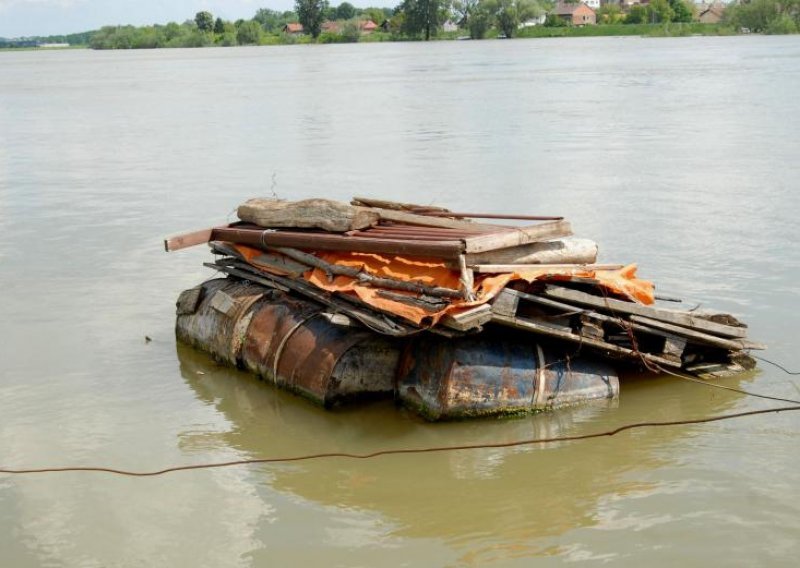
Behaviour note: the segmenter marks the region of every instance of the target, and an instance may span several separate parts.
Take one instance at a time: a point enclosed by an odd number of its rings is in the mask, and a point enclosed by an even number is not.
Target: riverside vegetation
[[[359,8],[347,2],[332,7],[326,0],[295,0],[295,10],[281,12],[267,8],[258,9],[250,20],[225,21],[204,10],[180,24],[173,22],[148,26],[104,26],[99,30],[77,34],[8,40],[0,39],[0,47],[33,47],[37,42],[62,42],[99,49],[127,49],[316,43],[342,43],[413,40],[484,38],[613,36],[628,35],[648,36],[727,35],[742,33],[788,34],[800,32],[800,0],[736,0],[728,6],[720,24],[698,23],[695,5],[685,0],[652,0],[646,5],[634,5],[624,12],[619,4],[605,3],[597,12],[597,25],[575,26],[550,13],[555,3],[549,0],[405,0],[393,9],[373,7]],[[366,34],[362,23],[371,21],[381,27]],[[528,26],[522,25],[546,14],[543,25]],[[300,22],[304,33],[293,32],[286,25]]]

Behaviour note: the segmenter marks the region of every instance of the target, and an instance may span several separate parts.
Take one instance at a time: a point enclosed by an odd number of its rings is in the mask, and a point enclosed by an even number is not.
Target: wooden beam
[[[765,349],[767,346],[753,342],[740,339],[725,339],[709,334],[667,323],[646,317],[631,315],[629,319],[633,322],[641,324],[667,332],[682,337],[686,338],[692,342],[730,350],[753,349]]]
[[[212,233],[217,228],[209,228],[206,229],[195,231],[174,236],[164,240],[164,245],[165,251],[169,252],[178,250],[201,244],[208,243],[212,238]]]
[[[456,314],[448,314],[442,317],[441,322],[446,327],[460,331],[466,331],[478,328],[492,320],[492,308],[487,304],[482,304],[466,311]]]
[[[616,264],[481,264],[472,266],[475,273],[509,273],[536,270],[567,270],[571,269],[578,270],[618,270],[624,267],[624,265]]]
[[[468,254],[466,260],[468,265],[489,264],[519,264],[564,263],[590,264],[596,262],[598,249],[597,244],[590,239],[570,237],[568,238],[539,242],[480,253]]]
[[[661,309],[609,298],[596,296],[575,290],[551,285],[547,285],[544,293],[546,297],[595,308],[614,314],[625,314],[641,316],[687,328],[694,329],[725,338],[744,338],[748,330],[744,327],[736,327],[712,322],[695,316],[689,312],[678,311]]]
[[[371,210],[377,212],[381,220],[389,221],[411,225],[427,227],[470,230],[481,229],[502,231],[508,228],[495,225],[482,224],[461,220],[420,215],[398,210],[390,209],[374,208]]]
[[[468,237],[464,239],[465,253],[476,253],[518,246],[572,235],[570,223],[562,220],[541,223],[526,227],[521,227],[490,234]]]
[[[633,360],[643,358],[648,361],[675,368],[681,368],[681,363],[648,353],[635,352],[626,348],[588,337],[582,336],[549,326],[541,325],[528,319],[494,314],[491,322],[575,343],[602,351],[609,355],[613,355]]]
[[[448,212],[448,210],[442,207],[407,203],[363,197],[354,196],[351,201],[351,205],[387,209],[406,211],[421,210],[428,210],[433,211]]]

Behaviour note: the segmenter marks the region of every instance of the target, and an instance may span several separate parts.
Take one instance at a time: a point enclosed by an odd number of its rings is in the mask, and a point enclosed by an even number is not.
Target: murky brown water
[[[800,37],[648,39],[624,38],[97,53],[89,51],[0,53],[0,464],[9,467],[98,464],[137,469],[242,458],[511,440],[535,436],[592,432],[639,420],[675,420],[765,407],[773,403],[665,378],[626,377],[618,404],[579,408],[521,419],[430,425],[384,403],[328,413],[180,346],[172,338],[176,293],[206,278],[204,249],[163,254],[161,237],[223,221],[240,201],[255,195],[350,197],[354,193],[451,205],[459,209],[567,215],[579,234],[599,240],[603,262],[639,260],[641,275],[655,279],[661,291],[732,311],[751,323],[752,337],[770,343],[769,357],[800,369],[795,311],[799,303],[800,125]],[[78,473],[0,478],[0,563],[4,566],[504,566],[606,560],[632,565],[794,565],[800,549],[800,415],[787,413],[695,426],[633,431],[605,440],[527,448],[388,457],[367,461],[337,460],[188,472],[147,480]],[[800,381],[768,367],[724,383],[781,396],[800,397]]]

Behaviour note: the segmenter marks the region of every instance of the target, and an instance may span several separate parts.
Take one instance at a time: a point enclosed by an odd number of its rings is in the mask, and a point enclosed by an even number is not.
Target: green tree
[[[222,34],[224,31],[224,24],[223,20],[219,17],[215,20],[213,30],[215,34]]]
[[[546,27],[567,27],[568,25],[565,19],[557,15],[551,13],[546,15],[545,21],[543,25]]]
[[[745,28],[753,32],[778,33],[795,33],[800,27],[800,0],[751,0],[747,2],[740,2],[730,6],[725,10],[724,22],[738,29]]]
[[[469,31],[470,39],[483,39],[490,27],[493,17],[491,2],[484,1],[479,3],[476,2],[469,10],[463,12],[463,16],[466,20],[466,26]]]
[[[403,26],[402,30],[404,34],[412,36],[422,36],[425,40],[429,40],[436,32],[442,23],[446,20],[449,10],[449,6],[447,0],[404,0],[399,8],[404,14]]]
[[[612,24],[617,23],[624,18],[620,7],[618,4],[608,3],[601,6],[597,11],[597,24]]]
[[[372,21],[378,25],[380,25],[387,17],[383,9],[374,7],[369,7],[361,10],[361,15],[364,19]]]
[[[356,9],[351,3],[347,2],[343,2],[335,8],[334,16],[336,20],[350,20],[356,16]]]
[[[669,0],[651,0],[647,7],[647,22],[652,23],[667,23],[672,21],[674,16],[674,12],[671,7]]]
[[[169,41],[177,37],[181,34],[181,29],[180,25],[174,22],[169,22],[164,28],[164,32],[166,40]]]
[[[455,18],[455,20],[459,25],[468,27],[471,16],[477,12],[480,4],[479,0],[454,0],[452,8]]]
[[[194,20],[199,30],[204,32],[208,32],[213,31],[214,24],[214,20],[213,16],[210,12],[206,11],[202,11],[196,13]]]
[[[682,0],[669,0],[669,5],[673,13],[672,18],[672,22],[688,23],[692,21],[693,15],[691,8]]]
[[[521,23],[541,14],[543,11],[534,0],[497,0],[497,7],[496,18],[497,26],[506,37],[510,38],[515,35]]]
[[[237,29],[236,34],[236,39],[239,45],[256,45],[260,43],[262,28],[260,23],[254,20],[244,21]]]
[[[295,9],[297,13],[299,21],[303,26],[305,32],[312,34],[313,39],[319,37],[321,31],[321,27],[324,20],[324,13],[328,6],[327,0],[295,0]]]
[[[628,14],[625,19],[625,24],[639,24],[647,22],[647,10],[643,5],[637,4],[631,7]]]

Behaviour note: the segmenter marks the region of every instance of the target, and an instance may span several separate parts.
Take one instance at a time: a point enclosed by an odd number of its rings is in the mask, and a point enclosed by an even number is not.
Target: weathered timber
[[[447,212],[446,208],[434,206],[413,204],[400,202],[363,197],[354,196],[351,201],[351,205],[395,210],[406,211],[425,210]]]
[[[439,228],[472,230],[473,229],[496,229],[501,231],[508,228],[485,224],[479,224],[468,221],[445,218],[433,217],[391,209],[385,209],[375,208],[371,210],[377,213],[382,221],[390,221],[410,225]]]
[[[682,357],[687,345],[687,340],[684,338],[672,336],[670,337],[665,337],[661,356],[668,359],[672,359],[678,362],[682,361]]]
[[[669,359],[648,353],[639,352],[603,341],[583,336],[553,327],[537,323],[524,318],[506,316],[495,313],[491,322],[563,340],[602,351],[608,355],[633,360],[642,360],[675,368],[680,368],[680,363]]]
[[[596,296],[583,292],[553,285],[547,285],[544,292],[547,297],[596,308],[602,311],[617,314],[629,314],[641,316],[687,328],[694,329],[726,338],[741,338],[746,336],[746,328],[730,326],[709,321],[702,318],[695,317],[689,312],[667,310],[609,298]]]
[[[552,270],[557,271],[574,269],[591,271],[598,270],[620,270],[624,265],[614,264],[511,264],[486,264],[484,265],[473,265],[472,268],[476,273],[516,273],[533,270]]]
[[[578,330],[579,335],[590,338],[601,340],[604,338],[605,332],[602,326],[592,318],[582,314],[580,321],[580,326]]]
[[[487,304],[482,304],[468,310],[455,314],[448,314],[442,317],[441,323],[447,327],[461,331],[467,331],[478,328],[492,320],[492,308]]]
[[[474,283],[474,272],[471,268],[467,267],[464,255],[460,255],[458,260],[460,277],[459,278],[460,289],[462,292],[462,297],[467,301],[473,301],[477,298],[473,291]]]
[[[492,264],[532,264],[565,263],[590,264],[596,262],[598,249],[597,243],[589,239],[570,237],[566,238],[534,243],[485,252],[466,254],[467,265]]]
[[[425,211],[419,214],[428,216],[439,217],[467,218],[505,220],[551,221],[562,220],[564,216],[540,216],[530,215],[508,214],[482,213],[454,212],[450,211],[446,212],[430,211]]]
[[[253,258],[253,262],[258,263],[259,267],[265,267],[266,270],[278,272],[276,273],[296,278],[301,276],[310,269],[307,265],[293,260],[281,254],[275,254],[265,253]]]
[[[311,254],[285,247],[274,247],[275,251],[303,264],[323,270],[331,278],[336,275],[343,275],[359,281],[360,283],[374,287],[399,290],[432,296],[452,298],[460,298],[464,296],[462,291],[448,288],[428,286],[418,282],[395,279],[387,277],[378,277],[354,267],[329,263]]]
[[[290,290],[340,312],[352,317],[374,331],[387,335],[401,337],[420,332],[420,328],[403,323],[351,298],[337,297],[301,280],[295,280],[275,275],[254,272],[253,268],[243,262],[236,266],[221,265],[214,263],[203,263],[206,266],[247,281],[281,290]]]
[[[420,308],[430,312],[439,312],[450,304],[438,297],[424,296],[426,295],[416,296],[411,296],[397,292],[382,289],[377,291],[377,295],[390,300]]]
[[[268,247],[290,247],[313,251],[322,250],[392,254],[457,260],[464,250],[464,244],[459,240],[446,241],[424,242],[412,240],[394,240],[375,238],[355,238],[334,234],[293,231],[279,231],[237,228],[221,228],[213,230],[212,239],[247,245],[264,250]]]
[[[365,228],[377,223],[379,218],[378,214],[368,208],[356,207],[328,199],[310,199],[293,202],[280,200],[255,198],[247,201],[238,208],[238,217],[243,221],[269,228],[316,228],[334,232],[343,232]]]
[[[209,228],[178,235],[164,240],[164,245],[165,251],[170,252],[209,242],[212,238],[212,234],[215,228]]]
[[[678,336],[687,338],[692,342],[730,350],[753,349],[764,349],[767,347],[762,344],[742,339],[725,339],[706,333],[680,326],[674,325],[650,318],[636,315],[630,315],[630,321],[665,331]]]
[[[477,253],[529,244],[535,242],[570,236],[572,232],[569,222],[563,220],[546,222],[526,227],[520,227],[491,234],[468,237],[464,239],[465,253]]]
[[[496,314],[511,317],[515,316],[517,312],[520,297],[520,293],[515,290],[504,288],[493,300],[491,304],[493,313]]]
[[[551,309],[560,310],[566,315],[579,315],[580,325],[577,332],[581,337],[603,340],[605,331],[602,324],[609,324],[625,330],[634,331],[663,338],[664,342],[660,356],[680,363],[680,357],[686,345],[686,339],[668,331],[626,320],[619,316],[609,316],[584,308],[515,290],[506,288],[496,297],[493,311],[502,315],[511,316],[515,315],[519,301],[523,300],[537,304]],[[619,340],[630,345],[630,337],[627,333],[619,334]],[[610,334],[607,340],[618,336]]]

